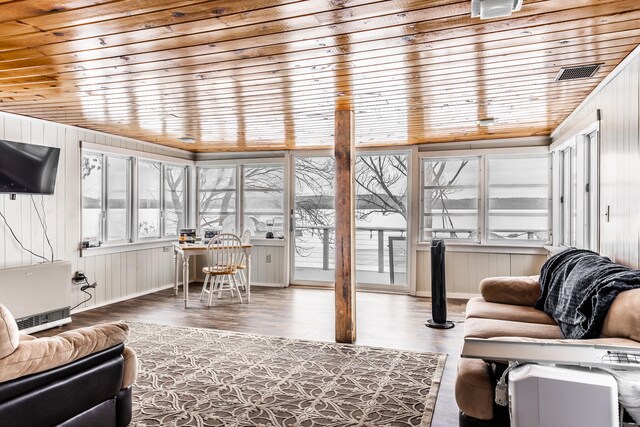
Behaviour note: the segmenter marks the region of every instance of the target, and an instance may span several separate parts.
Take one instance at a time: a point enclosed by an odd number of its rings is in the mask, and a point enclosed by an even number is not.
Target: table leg
[[[250,302],[250,298],[251,278],[251,264],[252,256],[250,251],[247,255],[247,267],[246,271],[247,275],[246,280],[246,297],[247,303]]]
[[[190,256],[185,253],[183,256],[183,286],[184,300],[185,308],[188,308],[189,304],[189,260]]]
[[[174,269],[175,273],[174,278],[174,292],[177,297],[178,294],[178,282],[179,278],[178,259],[178,254],[177,250],[174,249],[173,259],[174,261]]]

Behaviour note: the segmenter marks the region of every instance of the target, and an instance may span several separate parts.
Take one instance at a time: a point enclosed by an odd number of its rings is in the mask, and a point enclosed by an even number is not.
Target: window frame
[[[86,154],[100,156],[102,165],[100,177],[101,183],[101,196],[99,236],[97,236],[100,246],[109,245],[116,245],[130,243],[134,240],[132,229],[133,196],[132,187],[135,160],[133,156],[100,151],[92,149],[83,149],[80,156],[82,158]],[[108,215],[107,200],[109,183],[108,176],[108,158],[114,158],[128,160],[128,165],[126,179],[126,184],[127,192],[126,196],[127,222],[126,227],[127,237],[124,239],[108,240]],[[80,184],[81,203],[80,206],[81,212],[84,208],[82,205],[83,191],[82,178]],[[81,234],[81,241],[85,241],[85,236]]]
[[[548,213],[549,233],[548,242],[542,242],[523,240],[517,240],[502,242],[495,240],[488,239],[488,179],[487,158],[497,156],[525,157],[530,156],[550,155],[549,146],[527,146],[519,147],[464,149],[452,148],[448,150],[418,151],[419,174],[418,191],[418,231],[417,248],[426,247],[432,241],[424,238],[424,159],[437,159],[450,160],[468,158],[480,158],[478,170],[478,238],[474,240],[470,239],[444,239],[447,244],[455,247],[480,248],[523,248],[523,250],[539,250],[551,243],[554,235],[552,224],[554,206],[552,202],[553,192],[552,181],[553,167],[552,158],[549,156],[549,208]]]
[[[113,248],[141,245],[146,246],[155,242],[162,243],[177,240],[177,236],[165,236],[164,221],[161,220],[161,231],[159,237],[154,236],[140,238],[139,233],[139,199],[138,195],[139,175],[139,162],[142,161],[161,164],[161,198],[164,198],[164,172],[166,166],[184,168],[184,210],[182,218],[183,227],[187,228],[190,223],[190,208],[191,194],[190,185],[191,175],[190,171],[193,167],[193,162],[189,160],[184,160],[163,155],[150,154],[124,148],[114,147],[88,142],[80,141],[80,162],[85,154],[98,155],[103,159],[103,168],[101,172],[101,192],[102,200],[101,213],[106,209],[106,193],[108,185],[106,159],[110,157],[129,159],[129,164],[127,180],[127,204],[128,208],[127,225],[128,239],[106,241],[106,217],[102,217],[100,223],[100,247],[84,248],[89,253],[108,253],[114,250]],[[82,200],[83,196],[82,167],[80,167],[80,219],[82,223],[82,213],[83,209]],[[167,211],[162,203],[160,209],[163,214]],[[82,224],[81,225],[81,242],[86,239],[82,234]]]
[[[556,233],[557,237],[554,241],[554,245],[565,248],[575,247],[599,251],[599,151],[600,141],[599,120],[579,132],[574,132],[566,139],[552,148],[552,153],[557,157],[558,171],[553,177],[560,194],[554,201],[561,213],[556,224]],[[576,186],[572,185],[575,172]],[[574,209],[576,214],[574,219]]]
[[[172,235],[166,235],[166,214],[167,210],[166,199],[166,171],[168,167],[182,169],[184,174],[183,189],[184,198],[181,218],[178,219],[178,228],[187,228],[188,221],[189,201],[189,183],[190,185],[189,176],[189,167],[186,165],[167,162],[162,163],[161,180],[161,228],[160,239],[171,239],[179,237],[179,233]]]
[[[178,234],[167,236],[165,223],[166,213],[166,199],[165,195],[166,185],[165,175],[167,167],[173,167],[183,169],[184,177],[184,206],[182,218],[182,228],[186,228],[189,197],[188,181],[189,179],[188,167],[187,165],[154,159],[141,156],[137,158],[135,171],[136,173],[136,199],[135,201],[137,213],[136,215],[135,232],[138,242],[145,242],[159,240],[171,240],[179,238]],[[140,182],[139,178],[140,162],[150,163],[155,163],[160,165],[160,172],[159,177],[160,181],[159,188],[160,193],[159,204],[159,232],[158,236],[139,237],[139,215],[140,207],[139,188]]]
[[[476,238],[445,238],[446,242],[451,242],[477,244],[482,242],[482,230],[480,226],[481,208],[483,198],[481,180],[484,166],[482,156],[478,155],[473,155],[461,156],[454,155],[450,156],[421,156],[420,161],[419,202],[419,243],[430,243],[432,239],[425,239],[425,218],[426,214],[424,209],[425,175],[425,162],[430,161],[453,161],[476,160],[478,166],[476,192],[477,196],[476,205],[476,226],[475,228]]]
[[[264,162],[266,163],[245,163],[247,162],[237,165],[240,170],[241,182],[235,187],[241,187],[237,190],[240,194],[240,203],[241,211],[239,212],[238,219],[240,230],[244,231],[246,227],[246,212],[245,205],[246,207],[245,186],[245,174],[246,168],[273,167],[282,168],[283,177],[282,184],[282,188],[276,189],[281,192],[282,198],[282,230],[281,232],[283,236],[287,233],[285,226],[287,213],[286,210],[286,203],[287,195],[285,195],[287,178],[286,175],[286,168],[284,163]],[[279,230],[273,230],[278,234]]]
[[[552,184],[553,174],[552,157],[548,151],[543,153],[505,154],[487,154],[483,156],[484,170],[484,189],[483,194],[484,198],[483,216],[484,236],[482,243],[486,245],[499,246],[525,246],[542,247],[552,243],[553,236],[552,223],[553,225],[552,210]],[[510,158],[517,159],[538,158],[541,157],[547,157],[547,217],[546,225],[547,237],[546,241],[526,240],[507,240],[503,241],[496,239],[491,239],[489,236],[490,229],[489,225],[490,213],[489,201],[491,196],[490,193],[489,179],[490,175],[489,160],[493,158],[497,158],[508,159]],[[527,185],[517,185],[520,187],[527,187]]]
[[[196,217],[196,228],[198,233],[202,233],[201,219],[202,215],[200,204],[202,191],[201,186],[200,174],[202,169],[229,168],[234,168],[235,172],[235,234],[241,235],[244,228],[244,167],[275,166],[283,168],[284,178],[283,205],[283,235],[286,239],[289,227],[288,202],[288,170],[286,156],[275,156],[271,157],[249,158],[198,161],[195,171]],[[262,237],[253,235],[252,239]]]

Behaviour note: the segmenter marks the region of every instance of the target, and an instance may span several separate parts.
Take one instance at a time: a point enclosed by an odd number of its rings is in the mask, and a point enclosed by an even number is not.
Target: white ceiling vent
[[[581,79],[593,77],[597,72],[601,68],[602,64],[592,64],[588,65],[585,65],[573,67],[561,68],[556,76],[555,81],[564,81]]]

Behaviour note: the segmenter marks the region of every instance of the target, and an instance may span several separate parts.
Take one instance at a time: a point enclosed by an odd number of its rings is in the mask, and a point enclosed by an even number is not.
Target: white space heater
[[[583,368],[564,368],[531,364],[518,367],[509,372],[509,396],[512,427],[565,427],[569,426],[592,427],[611,427],[619,425],[618,398],[617,383],[613,376],[605,372]]]
[[[25,333],[31,333],[71,322],[70,312],[71,286],[71,262],[57,261],[23,267],[0,269],[0,302],[7,307],[17,321],[19,329]]]

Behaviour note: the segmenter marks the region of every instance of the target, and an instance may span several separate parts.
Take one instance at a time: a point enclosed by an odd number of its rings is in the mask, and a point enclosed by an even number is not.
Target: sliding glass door
[[[335,275],[334,264],[335,260],[334,231],[335,220],[334,201],[334,158],[326,156],[319,157],[295,157],[293,166],[294,192],[292,223],[292,277],[294,282],[333,282]]]
[[[356,160],[356,267],[357,279],[360,287],[406,290],[407,252],[407,155],[403,153],[359,155]],[[333,282],[335,277],[334,262],[335,247],[334,174],[334,162],[331,156],[300,156],[294,158],[293,167],[294,173],[292,223],[292,278],[294,283]]]
[[[359,155],[356,160],[356,268],[357,280],[360,287],[376,288],[381,287],[391,290],[405,290],[407,286],[407,194],[408,182],[407,178],[408,156],[403,154],[374,154]]]

